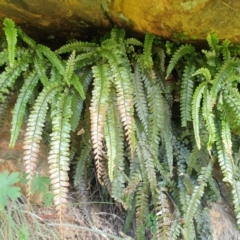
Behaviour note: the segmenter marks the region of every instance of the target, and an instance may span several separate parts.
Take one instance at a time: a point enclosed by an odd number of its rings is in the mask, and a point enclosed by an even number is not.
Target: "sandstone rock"
[[[62,38],[62,39],[78,37],[83,39],[91,35],[96,35],[98,31],[111,28],[115,24],[119,26],[141,34],[148,32],[170,39],[179,38],[183,40],[205,40],[208,33],[212,31],[216,32],[221,40],[227,38],[236,43],[240,43],[240,37],[239,28],[240,16],[238,13],[240,9],[240,1],[197,0],[151,0],[147,1],[143,0],[130,0],[126,1],[120,0],[93,0],[89,1],[83,0],[51,0],[47,1],[41,0],[13,0],[15,1],[0,0],[0,23],[6,17],[11,18],[32,36],[38,37],[42,40],[55,37],[55,39]]]

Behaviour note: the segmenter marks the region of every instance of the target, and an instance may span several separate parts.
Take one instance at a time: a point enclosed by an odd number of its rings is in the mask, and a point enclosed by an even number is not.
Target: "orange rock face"
[[[216,32],[221,40],[227,38],[236,43],[240,43],[240,34],[239,29],[240,15],[238,14],[240,10],[240,1],[198,0],[151,0],[147,1],[143,0],[130,0],[126,1],[122,0],[93,0],[89,1],[83,0],[64,0],[66,1],[52,0],[47,1],[41,0],[18,0],[12,1],[0,0],[0,23],[6,17],[11,18],[32,36],[36,36],[43,40],[50,37],[61,38],[71,38],[75,37],[84,38],[91,35],[96,35],[102,28],[109,29],[115,24],[121,27],[143,34],[147,32],[152,33],[167,38],[178,38],[184,35],[184,40],[205,40],[208,33],[212,31]]]

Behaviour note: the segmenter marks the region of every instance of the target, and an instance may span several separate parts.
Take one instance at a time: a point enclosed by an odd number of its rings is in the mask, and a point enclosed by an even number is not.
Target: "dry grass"
[[[127,236],[123,237],[119,237],[119,232],[116,232],[123,228],[124,221],[120,217],[113,213],[99,211],[101,207],[96,207],[98,204],[92,204],[92,222],[87,221],[82,212],[80,204],[74,204],[69,207],[64,222],[59,223],[54,208],[41,206],[32,206],[28,207],[25,201],[10,202],[0,213],[0,240],[56,240],[60,239],[69,240],[81,240],[79,239],[88,240],[101,240],[105,239],[107,240],[122,239],[129,240],[133,238]]]

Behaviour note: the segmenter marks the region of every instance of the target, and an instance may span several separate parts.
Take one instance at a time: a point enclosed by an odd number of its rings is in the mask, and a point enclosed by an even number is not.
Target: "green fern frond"
[[[86,98],[84,89],[82,83],[81,83],[79,78],[78,77],[74,72],[73,75],[71,79],[70,80],[71,85],[73,85],[75,89],[79,94],[84,101],[85,99]]]
[[[185,221],[185,226],[187,227],[191,224],[198,207],[200,203],[200,201],[204,193],[204,189],[207,184],[207,182],[212,172],[212,162],[210,162],[207,167],[202,167],[200,174],[197,179],[198,185],[195,186],[189,203],[188,204],[188,208],[186,212],[185,213],[184,219]]]
[[[18,96],[17,101],[14,107],[12,114],[12,123],[11,132],[10,147],[14,146],[18,136],[26,110],[26,106],[36,85],[37,85],[39,78],[36,72],[32,71],[25,80],[23,85]]]
[[[207,146],[208,150],[211,150],[213,143],[215,142],[216,136],[215,131],[216,133],[215,122],[215,116],[212,111],[212,104],[211,100],[212,100],[210,96],[209,91],[206,89],[203,94],[203,101],[202,114],[205,121],[209,137],[208,143]]]
[[[163,187],[159,187],[159,189],[156,189],[156,193],[154,193],[153,200],[155,207],[155,212],[157,216],[157,233],[158,239],[162,239],[165,240],[169,239],[170,227],[170,207],[167,198],[166,194]]]
[[[144,64],[146,68],[152,69],[153,67],[152,51],[152,47],[153,41],[155,37],[155,35],[147,33],[145,36],[144,44],[143,55]]]
[[[4,101],[5,97],[5,95],[9,94],[9,91],[10,89],[14,84],[16,80],[20,75],[23,72],[21,71],[26,71],[27,67],[28,69],[28,64],[27,62],[23,60],[18,60],[20,61],[15,61],[14,66],[10,67],[8,66],[4,69],[6,70],[2,72],[0,76],[0,101]]]
[[[210,92],[211,98],[214,100],[212,101],[216,100],[218,94],[221,88],[223,88],[225,82],[227,82],[228,78],[231,78],[234,73],[235,76],[236,72],[237,62],[235,59],[231,58],[231,59],[225,62],[224,63],[221,67],[216,75],[213,80],[213,84]]]
[[[229,123],[224,120],[222,120],[222,124],[221,122],[222,128],[221,135],[224,148],[227,154],[231,157],[232,155],[232,147],[231,132],[230,128]]]
[[[36,42],[31,38],[24,32],[22,30],[20,27],[17,27],[17,33],[20,38],[32,48],[35,49],[36,47]]]
[[[217,45],[219,44],[219,40],[217,34],[215,33],[210,33],[209,35],[208,33],[207,40],[208,44],[212,51],[213,49],[216,53],[217,49]]]
[[[6,37],[8,45],[8,58],[10,67],[13,67],[15,59],[15,55],[17,40],[17,31],[15,25],[15,24],[11,19],[7,18],[5,18],[3,22],[4,26],[3,30],[4,30]]]
[[[41,136],[43,129],[44,124],[46,115],[48,108],[48,104],[57,92],[61,90],[61,86],[57,83],[51,85],[46,88],[41,92],[36,100],[32,110],[28,119],[26,131],[24,139],[24,144],[23,149],[25,150],[23,158],[25,169],[27,175],[29,190],[31,185],[34,172],[36,168],[36,164],[38,156],[40,146]]]
[[[138,133],[138,144],[139,144],[136,148],[138,157],[140,160],[141,158],[144,163],[144,165],[141,170],[144,172],[148,179],[148,183],[149,181],[151,191],[154,192],[157,187],[157,181],[156,172],[154,164],[154,158],[158,157],[156,156],[151,154],[151,146],[152,145],[148,146],[147,141],[148,143],[146,135],[145,136],[144,131],[140,136]]]
[[[182,79],[180,95],[180,101],[181,119],[181,123],[182,127],[186,127],[187,126],[187,122],[192,120],[191,115],[191,103],[193,95],[193,90],[194,82],[193,84],[192,74],[194,73],[195,69],[195,65],[188,61],[185,66]]]
[[[67,195],[69,183],[69,179],[68,175],[70,158],[69,160],[70,144],[70,135],[71,127],[69,121],[72,115],[71,108],[71,96],[68,95],[68,91],[64,91],[66,92],[60,94],[59,99],[52,102],[51,116],[52,120],[52,132],[50,135],[51,141],[50,146],[50,150],[48,159],[49,167],[49,171],[51,183],[51,188],[54,195],[53,201],[61,221],[66,210],[67,201],[68,195]]]
[[[139,240],[145,240],[145,227],[146,217],[148,210],[148,197],[147,184],[144,185],[146,186],[139,185],[137,189],[136,202],[136,228],[137,226],[136,233],[136,239]]]
[[[63,66],[57,55],[47,47],[43,45],[39,44],[37,46],[37,50],[43,54],[52,64],[59,72],[63,76],[65,71]]]
[[[2,49],[4,50],[0,51],[0,67],[4,65],[4,63],[5,65],[8,59],[7,55],[8,57],[8,51],[6,49]]]
[[[232,184],[232,193],[234,208],[237,220],[237,224],[239,227],[240,223],[240,181],[234,180]]]
[[[85,42],[77,41],[75,42],[64,45],[55,51],[56,54],[61,54],[74,51],[75,50],[77,52],[85,52],[96,51],[97,47],[98,49],[98,44],[94,43]]]
[[[106,124],[104,130],[104,137],[106,141],[107,152],[108,160],[108,172],[110,181],[112,182],[114,178],[113,179],[114,172],[117,167],[116,166],[116,157],[118,153],[117,152],[117,144],[122,144],[122,142],[116,142],[117,136],[116,137],[117,129],[115,128],[119,128],[119,127],[115,121],[114,110],[112,101],[110,100],[109,102],[107,115],[106,120]]]
[[[70,86],[70,81],[73,75],[75,62],[75,57],[76,53],[75,50],[74,50],[69,57],[67,63],[66,62],[66,67],[63,78],[64,82],[67,83],[68,86]]]
[[[189,54],[190,54],[195,50],[193,46],[191,45],[185,44],[187,45],[182,45],[173,55],[170,61],[166,71],[166,80],[176,65],[177,63],[184,55]]]
[[[43,59],[41,55],[42,54],[37,54],[39,55],[34,58],[34,68],[36,71],[40,79],[40,80],[44,87],[46,87],[48,85],[49,81],[47,76],[46,75],[46,71],[48,68],[47,64],[43,62],[45,61]]]
[[[211,74],[208,68],[201,68],[199,69],[194,73],[193,74],[192,76],[195,76],[199,74],[202,74],[205,78],[208,84],[209,83],[211,82]]]
[[[164,77],[165,75],[165,56],[166,58],[164,50],[161,48],[158,47],[154,49],[156,52],[158,56],[160,63],[159,68],[160,72]]]
[[[176,209],[175,212],[175,218],[172,224],[171,225],[170,231],[169,234],[169,239],[174,240],[178,240],[181,233],[181,227],[182,229],[180,219],[180,213],[178,209]]]
[[[128,45],[139,46],[139,47],[143,46],[142,42],[138,40],[135,38],[128,38],[125,40],[125,44]]]
[[[94,155],[97,174],[98,179],[102,184],[101,180],[103,165],[102,161],[103,147],[103,133],[105,122],[108,105],[109,92],[110,82],[111,80],[109,74],[109,65],[104,64],[106,65],[96,66],[92,68],[94,79],[93,83],[94,87],[92,94],[93,95],[90,108],[91,128],[91,132],[92,138],[91,136],[94,151]]]
[[[236,88],[230,88],[232,89],[227,88],[229,89],[224,89],[225,93],[226,94],[223,94],[224,105],[223,106],[223,110],[227,111],[226,118],[227,118],[229,122],[233,122],[238,128],[240,125],[240,94],[238,89]],[[234,116],[234,119],[231,117]],[[233,127],[235,126],[230,126]]]
[[[122,64],[123,60],[120,58],[121,54],[116,48],[114,54],[106,48],[102,48],[102,53],[108,60],[111,67],[111,70],[113,77],[112,81],[116,88],[117,93],[117,97],[118,107],[120,114],[123,126],[126,133],[127,140],[131,149],[131,153],[133,154],[135,146],[135,133],[134,129],[133,106],[134,101],[133,98],[132,87],[131,74],[127,66],[123,67]],[[125,63],[128,61],[126,59]]]
[[[202,148],[201,147],[199,131],[200,122],[199,119],[199,114],[200,106],[202,98],[203,93],[206,87],[206,82],[204,82],[200,84],[195,90],[192,101],[192,116],[193,124],[194,134],[196,142],[198,149]]]
[[[134,75],[133,79],[134,95],[134,101],[136,108],[137,113],[144,127],[144,129],[146,132],[147,134],[148,130],[148,120],[149,116],[148,107],[148,103],[146,97],[146,92],[145,94],[143,83],[141,77],[140,68],[139,70],[139,65],[136,63],[134,66]]]
[[[227,152],[224,146],[222,138],[222,127],[220,121],[217,125],[216,132],[216,142],[218,158],[219,165],[220,165],[223,176],[224,176],[223,181],[230,182],[228,183],[232,184],[234,177],[233,167],[233,163],[231,157]]]

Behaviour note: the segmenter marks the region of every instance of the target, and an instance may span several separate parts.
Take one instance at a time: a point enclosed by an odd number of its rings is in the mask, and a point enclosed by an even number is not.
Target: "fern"
[[[166,80],[176,65],[179,60],[185,55],[188,54],[190,54],[194,51],[194,47],[191,45],[186,45],[188,44],[181,46],[173,55],[170,61],[166,71]]]
[[[51,62],[54,67],[56,67],[56,68],[61,75],[64,75],[65,70],[64,69],[63,65],[57,55],[47,47],[43,45],[39,44],[37,46],[37,50],[41,53]]]
[[[211,174],[212,170],[212,162],[210,162],[207,167],[203,167],[198,177],[197,181],[199,185],[195,186],[193,192],[190,202],[189,202],[187,211],[186,211],[184,219],[185,219],[185,226],[188,227],[191,225],[193,218],[195,214],[200,203],[200,199],[201,199],[204,193],[204,189]]]
[[[146,67],[147,68],[152,69],[153,65],[152,54],[152,47],[153,41],[155,37],[155,36],[151,34],[147,34],[146,33],[144,42],[143,57],[144,63]]]
[[[5,71],[1,73],[0,78],[0,100],[3,101],[4,101],[5,97],[5,95],[8,95],[10,91],[16,80],[20,75],[23,72],[21,71],[26,71],[28,64],[27,62],[23,62],[19,60],[15,62],[14,66],[10,67],[6,66]]]
[[[41,140],[41,136],[45,120],[46,115],[48,108],[48,104],[54,96],[61,88],[58,83],[56,83],[49,86],[42,91],[36,100],[32,110],[28,119],[26,131],[24,139],[24,144],[23,149],[25,149],[23,158],[25,169],[27,175],[29,190],[31,185],[33,176],[35,170],[40,146],[39,144]]]
[[[168,202],[167,197],[164,191],[164,189],[163,187],[159,187],[154,195],[156,195],[154,200],[155,209],[157,217],[157,226],[158,224],[157,233],[158,239],[169,239],[170,227],[170,209]]]
[[[70,56],[66,64],[66,67],[65,72],[63,77],[64,81],[65,82],[66,82],[69,87],[70,85],[70,81],[72,77],[74,70],[75,60],[75,56],[76,54],[75,49]]]
[[[17,33],[20,38],[32,48],[35,49],[36,47],[36,42],[31,38],[24,32],[22,30],[20,27],[17,27]]]
[[[237,224],[240,225],[240,182],[238,180],[234,180],[236,181],[233,181],[232,188],[232,193],[234,208],[236,215],[237,220]]]
[[[34,58],[34,68],[38,75],[40,79],[43,86],[46,87],[48,85],[49,81],[49,80],[46,74],[46,70],[48,69],[48,65],[47,67],[46,63],[44,67],[43,64],[44,60],[40,57],[42,57],[41,54],[37,54],[39,55]]]
[[[136,203],[136,227],[137,225],[136,234],[136,239],[139,240],[144,240],[145,238],[145,225],[146,217],[148,210],[148,199],[147,188],[147,184],[144,185],[146,186],[142,186],[140,185],[137,190]]]
[[[8,110],[10,102],[10,95],[8,95],[5,99],[5,101],[1,102],[0,103],[0,131],[2,127],[3,127],[5,119],[6,119],[7,110]]]
[[[8,45],[8,58],[10,67],[13,67],[15,60],[15,54],[17,39],[17,31],[15,27],[15,23],[10,19],[9,18],[5,18],[3,24],[4,24],[4,28],[3,28],[7,39]]]
[[[103,168],[102,157],[103,145],[102,140],[103,142],[103,131],[105,123],[108,102],[109,88],[110,82],[109,69],[109,65],[103,65],[101,66],[94,66],[92,70],[93,70],[93,75],[95,80],[94,83],[94,87],[92,100],[90,108],[91,120],[91,132],[92,138],[91,136],[94,152],[95,158],[95,162],[97,173],[98,180],[102,183],[101,179]]]
[[[69,121],[71,117],[71,96],[68,96],[67,88],[57,102],[53,101],[54,107],[53,105],[51,110],[52,126],[52,132],[50,135],[51,139],[49,157],[48,156],[49,169],[51,184],[52,191],[54,194],[53,200],[61,222],[66,209],[67,200],[68,196],[67,195],[69,183],[68,173],[69,169],[69,165],[70,159],[69,160],[70,137],[70,133],[71,127]]]
[[[203,93],[206,87],[206,83],[204,82],[197,87],[194,93],[192,101],[192,116],[193,124],[194,134],[196,142],[198,149],[202,148],[201,147],[199,131],[200,122],[199,118],[199,114],[200,106],[202,98]]]
[[[184,70],[181,87],[181,91],[180,94],[181,96],[180,101],[181,119],[181,123],[182,127],[186,127],[187,126],[187,122],[192,120],[191,115],[191,102],[193,94],[193,84],[194,86],[193,80],[191,77],[195,70],[195,66],[190,62],[188,62],[185,67]]]
[[[137,63],[136,63],[134,67],[133,88],[134,86],[134,101],[137,113],[144,127],[144,129],[147,133],[148,131],[148,127],[149,123],[148,122],[149,116],[148,103],[146,98],[146,94],[144,90],[143,84],[139,67]]]
[[[37,72],[31,72],[26,79],[21,89],[16,103],[13,110],[12,115],[12,123],[10,145],[12,147],[14,146],[21,128],[22,123],[26,108],[26,106],[36,85],[37,84],[39,79],[37,74],[35,73]]]
[[[73,52],[75,50],[77,52],[83,52],[96,51],[98,45],[94,43],[85,42],[81,42],[77,41],[76,42],[70,43],[65,45],[61,47],[54,52],[57,54],[61,54],[69,52]]]

